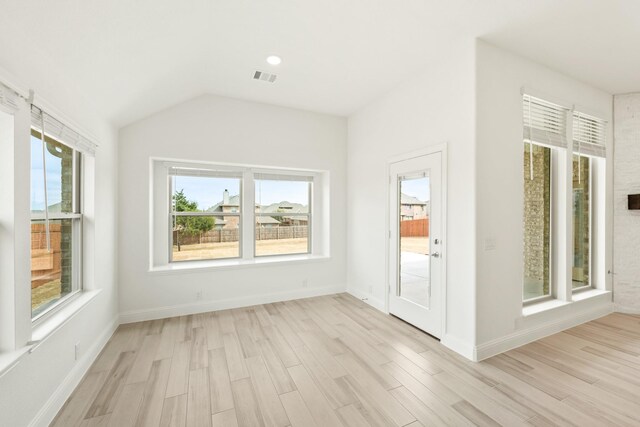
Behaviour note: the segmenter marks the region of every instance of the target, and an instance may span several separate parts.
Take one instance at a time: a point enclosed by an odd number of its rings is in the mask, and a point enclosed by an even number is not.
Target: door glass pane
[[[572,288],[576,288],[590,285],[589,275],[590,271],[590,187],[590,157],[574,155],[573,158],[573,240],[574,244],[572,278]]]
[[[430,179],[427,171],[424,176],[414,177],[400,177],[399,182],[400,201],[398,206],[400,255],[399,266],[399,296],[424,307],[429,307],[430,267],[429,232],[430,202]]]

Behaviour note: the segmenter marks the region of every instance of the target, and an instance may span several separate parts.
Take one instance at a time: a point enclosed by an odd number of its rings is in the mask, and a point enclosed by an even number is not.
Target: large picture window
[[[33,128],[31,135],[31,296],[32,318],[37,319],[65,299],[81,290],[82,217],[80,191],[81,156],[79,152],[57,140],[47,136],[42,141],[42,134]]]
[[[257,169],[224,165],[208,165],[166,162],[159,170],[167,170],[166,175],[159,171],[158,180],[167,175],[169,184],[168,260],[163,262],[161,255],[154,258],[156,264],[237,259],[244,262],[260,257],[305,254],[313,253],[312,245],[313,189],[317,175],[313,172],[290,172],[278,169]]]

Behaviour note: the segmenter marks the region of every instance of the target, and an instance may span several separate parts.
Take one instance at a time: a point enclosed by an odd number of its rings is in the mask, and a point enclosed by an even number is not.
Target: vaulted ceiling
[[[443,55],[454,54],[457,46],[478,37],[549,66],[614,94],[640,90],[640,2],[633,0],[306,0],[0,0],[0,67],[19,77],[36,68],[45,69],[47,79],[91,100],[94,108],[115,126],[122,126],[204,92],[346,116],[426,67],[435,66]],[[252,80],[255,69],[279,74],[274,84]],[[266,64],[265,57],[275,52],[285,60],[278,68]]]

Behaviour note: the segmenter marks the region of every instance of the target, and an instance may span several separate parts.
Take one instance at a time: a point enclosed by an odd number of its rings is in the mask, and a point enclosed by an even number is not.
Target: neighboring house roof
[[[415,197],[407,195],[403,193],[401,193],[401,204],[404,205],[425,205],[428,203],[420,200]]]
[[[260,213],[275,213],[298,214],[302,213],[306,214],[309,210],[307,205],[303,205],[298,203],[293,203],[286,201],[282,201],[282,202],[270,204],[271,205],[264,205],[260,207]]]
[[[290,218],[297,214],[304,214],[308,213],[308,206],[296,203],[292,203],[287,201],[282,201],[282,202],[270,204],[271,205],[256,206],[259,210],[260,213],[275,214],[290,214],[286,215],[278,216],[280,218]],[[221,201],[206,210],[208,212],[218,212],[222,213],[224,207],[239,207],[239,195],[229,196],[229,203],[225,204]],[[279,220],[271,216],[256,216],[256,222],[261,225],[272,224],[280,224]],[[216,219],[216,225],[225,224],[227,221]]]
[[[280,222],[274,218],[269,216],[257,216],[256,218],[256,222],[259,224],[280,224]]]
[[[238,207],[239,205],[239,195],[234,195],[236,196],[230,196],[229,199],[229,203],[225,204],[221,201],[219,202],[215,205],[207,209],[207,212],[222,212],[222,208],[225,206]]]

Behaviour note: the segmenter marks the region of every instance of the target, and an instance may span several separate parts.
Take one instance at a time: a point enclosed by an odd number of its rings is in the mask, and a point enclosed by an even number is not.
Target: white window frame
[[[588,277],[589,279],[587,284],[576,288],[573,287],[573,271],[572,274],[572,279],[571,284],[572,294],[593,288],[593,264],[594,258],[593,253],[595,244],[593,228],[594,226],[593,214],[594,204],[593,190],[596,174],[594,174],[593,167],[595,162],[593,158],[584,154],[574,153],[573,155],[585,157],[589,162],[589,176],[581,178],[589,181],[589,230],[589,273]],[[575,241],[575,235],[572,234],[572,243]],[[572,259],[576,256],[572,249]],[[573,223],[572,225],[572,230],[574,230]],[[571,266],[573,269],[573,260]],[[572,218],[573,216],[573,208],[572,210]],[[571,247],[574,248],[574,243]]]
[[[72,272],[71,276],[72,284],[72,291],[59,299],[34,316],[32,311],[31,319],[34,328],[45,322],[66,305],[82,293],[83,289],[83,244],[84,240],[83,229],[83,175],[84,171],[83,164],[83,154],[73,147],[53,137],[46,135],[45,140],[50,139],[60,144],[72,149],[73,162],[72,167],[73,171],[72,184],[73,188],[72,213],[48,213],[45,217],[45,214],[31,214],[30,223],[34,221],[42,221],[47,219],[51,221],[68,219],[72,220],[73,235],[72,250]],[[31,136],[41,139],[41,132],[37,129],[31,128]]]
[[[308,213],[302,213],[290,214],[288,216],[303,217],[307,217],[307,249],[306,253],[292,253],[280,254],[258,255],[257,252],[257,240],[254,235],[253,244],[253,253],[255,258],[266,257],[291,256],[292,255],[309,254],[312,252],[313,226],[313,178],[308,183]],[[257,219],[257,217],[276,216],[287,216],[286,214],[263,213],[259,212],[254,214]],[[287,175],[281,176],[279,180],[275,174],[272,178],[262,178],[266,180],[286,181]],[[255,192],[255,176],[253,176],[254,190]],[[254,205],[258,202],[254,200]]]
[[[559,138],[547,144],[537,141],[532,143],[551,148],[552,159],[551,178],[551,205],[550,250],[551,266],[550,295],[523,300],[523,307],[552,300],[571,302],[576,294],[592,290],[606,290],[606,225],[605,221],[607,182],[606,170],[607,160],[606,134],[608,134],[607,121],[583,113],[583,108],[574,105],[570,107],[555,105],[564,110],[566,114],[565,144],[560,139],[562,134],[554,135]],[[573,219],[573,154],[579,154],[589,157],[591,162],[590,175],[590,265],[589,284],[573,290],[573,277],[572,273],[574,252]],[[599,128],[594,132],[585,134],[581,127],[574,132],[574,123],[585,118],[597,120]],[[583,145],[585,152],[581,152],[577,138],[587,139],[587,143]],[[529,143],[526,136],[534,134],[527,130],[527,118],[525,115],[525,143]],[[523,88],[523,105],[526,110],[527,95]],[[544,100],[545,104],[556,105]],[[550,129],[557,132],[558,129]]]
[[[222,260],[229,259],[239,259],[243,258],[243,220],[244,202],[242,197],[243,193],[243,177],[239,177],[239,191],[240,195],[239,212],[216,213],[212,212],[174,212],[173,196],[174,194],[173,180],[169,176],[169,225],[168,229],[169,239],[168,250],[169,264],[176,263],[190,262],[211,261],[217,260],[216,258],[195,260],[173,260],[173,227],[172,225],[174,217],[180,216],[205,217],[214,217],[235,216],[239,218],[238,226],[239,240],[239,252],[237,257],[217,258]],[[218,178],[213,173],[209,178]]]
[[[150,158],[150,205],[149,272],[175,270],[179,271],[192,268],[219,268],[236,267],[274,262],[293,262],[329,258],[329,172],[320,170],[308,170],[224,163],[200,162],[162,158]],[[185,261],[172,261],[169,253],[172,249],[170,224],[171,210],[171,192],[169,176],[169,169],[175,167],[196,168],[214,172],[241,174],[240,231],[240,258],[229,258]],[[266,176],[279,177],[302,177],[310,183],[309,225],[308,252],[292,254],[255,255],[255,228],[257,212],[249,207],[255,207],[255,176]]]
[[[559,223],[557,216],[557,211],[556,207],[561,203],[557,198],[561,192],[558,187],[559,185],[559,159],[561,156],[560,149],[556,147],[546,145],[533,142],[530,144],[550,149],[550,193],[549,214],[550,218],[549,231],[549,294],[527,299],[523,299],[523,305],[535,304],[557,298],[557,289],[556,268],[557,264],[556,256],[559,252],[557,248],[558,244],[557,237],[561,234],[557,227]],[[530,142],[525,142],[526,146]]]

